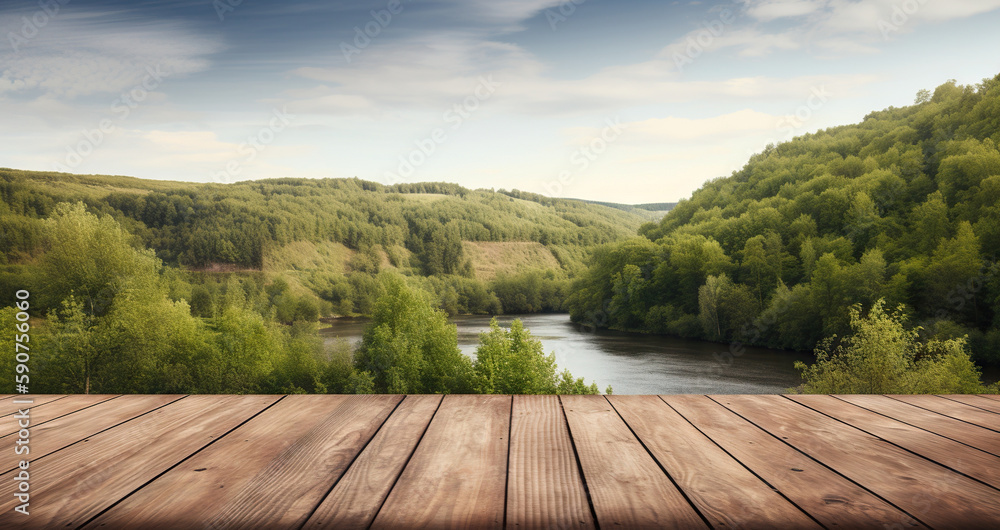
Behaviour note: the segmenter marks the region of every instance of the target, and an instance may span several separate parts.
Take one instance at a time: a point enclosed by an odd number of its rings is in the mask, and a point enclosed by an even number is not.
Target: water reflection
[[[610,384],[618,394],[667,394],[688,393],[705,394],[780,393],[801,382],[793,366],[794,360],[813,361],[809,355],[772,349],[746,347],[742,355],[731,357],[724,354],[730,350],[727,344],[601,330],[594,332],[573,324],[565,314],[499,316],[499,322],[507,327],[514,318],[520,318],[535,337],[542,341],[545,351],[554,353],[559,369],[569,369],[576,377],[584,377],[587,383],[596,381],[601,391]],[[460,316],[453,319],[458,329],[459,348],[468,355],[474,355],[480,332],[488,330],[490,317],[481,316]],[[367,320],[360,318],[337,319],[321,332],[332,342],[338,336],[354,344],[360,341]]]

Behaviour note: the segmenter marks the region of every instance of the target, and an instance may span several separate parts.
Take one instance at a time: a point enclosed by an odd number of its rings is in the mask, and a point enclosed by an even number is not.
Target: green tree
[[[63,300],[74,294],[88,314],[100,316],[106,313],[121,290],[124,282],[129,282],[133,288],[152,288],[157,281],[161,264],[152,251],[137,249],[133,244],[134,238],[109,216],[99,218],[87,212],[82,203],[71,204],[65,203],[57,206],[52,217],[46,221],[48,248],[39,263],[40,275],[45,284],[35,291],[41,293],[41,300],[46,307],[57,308]]]
[[[509,329],[502,328],[494,317],[490,324],[490,332],[480,333],[480,342],[473,365],[476,392],[489,394],[598,394],[596,383],[586,386],[581,378],[575,380],[567,370],[557,375],[554,354],[545,355],[540,341],[532,337],[530,332],[524,328],[520,319],[515,319]]]
[[[471,391],[472,362],[457,347],[457,327],[449,323],[445,313],[434,308],[426,294],[412,289],[400,278],[389,274],[384,274],[379,277],[385,291],[375,306],[371,322],[365,330],[361,344],[355,356],[355,367],[358,372],[367,372],[372,376],[375,391],[385,393],[467,393]]]
[[[918,329],[906,329],[903,306],[890,313],[884,309],[884,300],[878,300],[867,315],[862,315],[860,303],[852,306],[849,311],[851,334],[840,341],[835,336],[824,341],[816,351],[817,363],[808,366],[799,361],[795,365],[802,375],[804,383],[798,390],[805,393],[881,394],[888,393],[981,393],[991,390],[996,393],[997,388],[987,389],[981,384],[979,370],[970,359],[964,339],[920,342]]]

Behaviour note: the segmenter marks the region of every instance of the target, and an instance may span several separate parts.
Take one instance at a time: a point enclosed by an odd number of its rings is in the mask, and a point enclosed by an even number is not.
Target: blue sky
[[[379,0],[364,2],[230,0],[168,1],[2,0],[0,10],[0,166],[216,183],[283,176],[360,178],[382,182],[449,181],[473,188],[515,188],[549,195],[633,203],[670,201],[685,197],[709,179],[730,174],[766,144],[835,125],[857,122],[871,110],[910,104],[919,88],[932,88],[951,78],[966,85],[1000,73],[1000,0],[742,0],[733,3],[607,0]]]

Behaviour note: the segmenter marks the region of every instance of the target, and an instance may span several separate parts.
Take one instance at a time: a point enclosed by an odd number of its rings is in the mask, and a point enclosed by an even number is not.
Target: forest
[[[263,274],[269,278],[277,277],[321,315],[370,315],[375,299],[375,278],[381,270],[394,270],[433,294],[439,306],[450,313],[517,313],[561,310],[568,282],[584,269],[584,261],[593,246],[627,239],[644,222],[659,216],[641,208],[629,211],[517,191],[470,190],[448,183],[397,184],[389,187],[356,179],[277,179],[221,185],[155,181],[125,177],[72,175],[0,169],[0,230],[5,244],[0,250],[0,283],[4,304],[13,303],[12,290],[31,283],[33,263],[49,244],[43,225],[60,203],[83,203],[90,213],[113,218],[134,237],[136,246],[151,249],[170,271],[181,274],[194,284],[194,292],[173,293],[188,300],[198,316],[209,316],[219,306],[219,273]],[[476,275],[477,268],[504,250],[505,268]],[[480,244],[483,256],[467,256],[469,244]],[[53,308],[46,300],[43,311]]]
[[[574,284],[566,305],[574,320],[590,326],[688,337],[729,343],[732,356],[748,344],[826,353],[842,349],[870,310],[915,331],[923,356],[955,348],[956,342],[981,365],[1000,364],[1000,150],[1000,82],[1000,76],[966,87],[952,82],[918,93],[914,105],[871,112],[860,123],[826,129],[766,148],[730,176],[711,180],[656,222],[645,223],[631,240],[598,246],[588,268]]]
[[[21,336],[14,295],[19,289],[31,292],[32,389],[39,392],[145,393],[392,392],[598,393],[598,387],[559,369],[519,321],[483,333],[474,358],[461,354],[449,315],[567,311],[580,326],[696,338],[728,344],[730,357],[751,345],[816,352],[816,364],[799,366],[805,392],[993,392],[979,383],[979,367],[1000,362],[1000,82],[1000,76],[969,87],[950,82],[918,93],[914,105],[871,112],[861,123],[827,129],[766,148],[730,176],[711,180],[682,202],[630,206],[551,198],[516,190],[470,190],[447,182],[384,185],[355,179],[274,179],[226,184],[202,184],[0,169],[0,293],[0,333],[7,344]],[[372,318],[359,346],[326,347],[318,333],[322,318],[360,314]],[[3,370],[13,370],[12,357],[0,359]],[[12,392],[11,380],[0,383],[0,392]]]
[[[6,304],[0,313],[4,344],[23,337],[14,304],[17,290],[31,292],[32,391],[62,393],[162,393],[411,392],[598,393],[598,388],[557,369],[554,360],[517,320],[510,329],[495,326],[483,336],[479,354],[473,360],[460,352],[449,314],[560,311],[571,280],[584,268],[584,260],[592,246],[622,240],[653,215],[512,191],[470,190],[451,184],[401,184],[390,188],[358,180],[277,180],[221,185],[150,181],[124,177],[72,175],[0,170],[0,234],[4,243],[0,257],[0,279]],[[330,349],[319,336],[320,319],[342,315],[371,316],[368,333],[356,349],[344,343]],[[2,382],[0,392],[13,392],[14,378]],[[13,357],[5,355],[0,365],[12,372]]]

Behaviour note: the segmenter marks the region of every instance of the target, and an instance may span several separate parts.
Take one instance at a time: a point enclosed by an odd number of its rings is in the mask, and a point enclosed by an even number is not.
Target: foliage
[[[593,252],[588,269],[577,276],[564,305],[575,321],[595,326],[811,351],[822,337],[847,334],[851,324],[844,309],[858,302],[869,306],[882,297],[890,304],[905,304],[910,317],[927,329],[963,329],[976,361],[999,363],[995,342],[1000,335],[1000,282],[995,280],[1000,239],[1000,84],[999,76],[975,86],[958,86],[951,82],[918,97],[918,105],[869,113],[861,123],[821,130],[763,150],[730,176],[709,181],[686,200],[682,200],[658,222],[642,225],[639,239],[609,244]]]
[[[434,308],[426,295],[407,286],[401,278],[386,273],[379,277],[384,291],[375,306],[372,317],[355,357],[355,370],[369,373],[373,379],[374,391],[381,393],[467,393],[471,391],[472,363],[457,347],[457,326],[448,322],[446,313]]]
[[[540,341],[533,339],[530,332],[524,328],[520,319],[515,319],[509,329],[502,328],[494,317],[490,324],[490,331],[480,334],[480,345],[477,349],[473,369],[475,377],[475,388],[478,393],[493,394],[599,394],[596,382],[587,387],[582,378],[576,379],[566,370],[557,375],[554,354],[545,355]]]
[[[997,392],[996,384],[989,390],[980,383],[980,373],[969,357],[964,338],[941,341],[933,340],[923,342],[918,339],[918,330],[905,329],[905,318],[902,306],[890,313],[884,309],[884,300],[877,300],[867,315],[862,316],[860,303],[852,306],[849,311],[852,334],[839,342],[835,336],[824,341],[816,351],[817,362],[810,366],[796,361],[796,367],[802,374],[805,383],[798,389],[806,393],[874,394],[946,393],[967,394]]]

